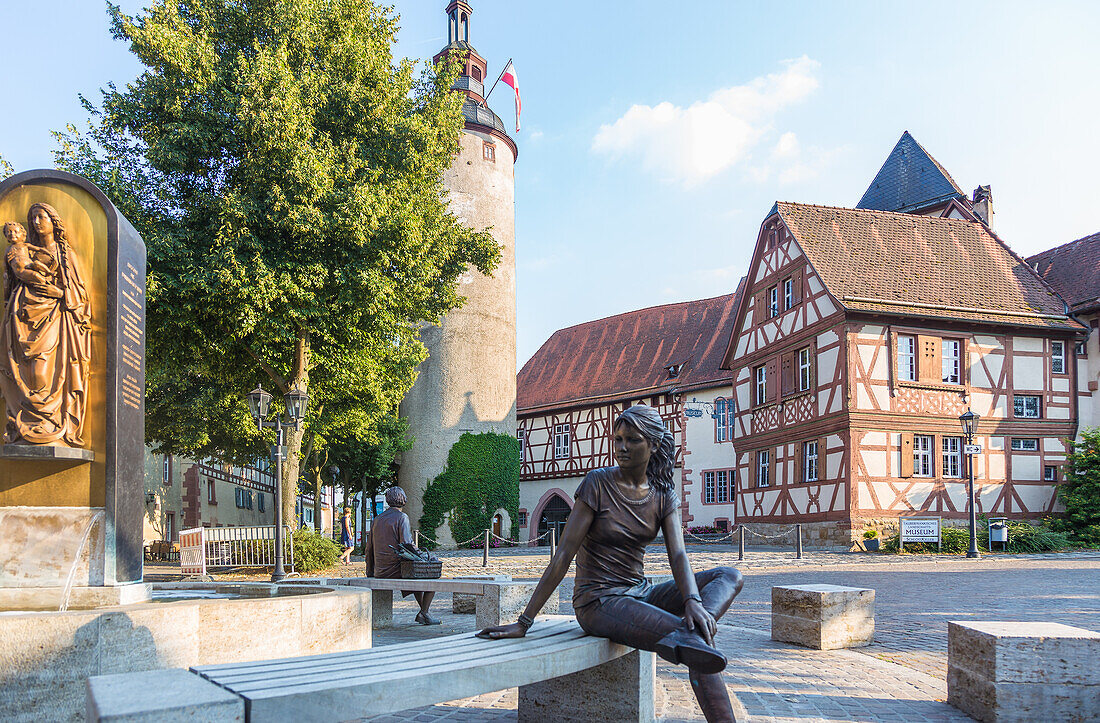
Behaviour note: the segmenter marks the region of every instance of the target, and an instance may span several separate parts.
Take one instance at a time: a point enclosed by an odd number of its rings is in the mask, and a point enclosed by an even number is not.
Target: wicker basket
[[[401,577],[404,579],[436,579],[441,577],[442,565],[442,561],[423,561],[401,560]]]

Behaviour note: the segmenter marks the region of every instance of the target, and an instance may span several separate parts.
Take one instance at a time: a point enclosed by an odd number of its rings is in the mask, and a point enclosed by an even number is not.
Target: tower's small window
[[[483,155],[484,159],[490,162],[495,162],[495,144],[485,142],[483,146]]]
[[[475,81],[482,82],[482,72],[480,68],[474,65],[471,69],[471,75]]]

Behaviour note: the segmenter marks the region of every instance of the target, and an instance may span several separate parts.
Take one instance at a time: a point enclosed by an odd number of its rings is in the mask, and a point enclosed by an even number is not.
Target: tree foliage
[[[519,477],[520,467],[519,440],[509,435],[488,432],[478,434],[464,433],[449,451],[446,469],[428,485],[424,494],[424,510],[419,522],[419,529],[432,538],[436,537],[435,530],[449,518],[451,533],[457,542],[463,542],[490,528],[495,511],[502,508],[508,511],[512,521],[511,536],[518,534]]]
[[[452,161],[462,128],[461,95],[450,91],[458,64],[416,74],[413,61],[391,58],[398,18],[368,0],[157,0],[135,18],[108,4],[113,33],[144,63],[145,71],[124,89],[108,86],[98,107],[85,100],[90,129],[59,132],[58,165],[95,180],[142,233],[149,250],[147,439],[161,452],[245,461],[265,450],[241,397],[260,381],[280,395],[297,386],[311,395],[306,429],[291,435],[285,510],[291,508],[303,434],[377,444],[386,437],[379,432],[415,379],[415,366],[426,357],[417,329],[461,304],[456,278],[470,265],[490,273],[500,254],[490,235],[465,228],[447,209],[441,174]]]
[[[1100,428],[1090,428],[1082,432],[1080,441],[1074,443],[1065,467],[1065,479],[1058,487],[1058,495],[1065,508],[1065,516],[1055,520],[1055,524],[1061,529],[1072,534],[1079,540],[1092,544],[1100,544]]]
[[[14,169],[6,159],[0,154],[0,182],[14,174]]]

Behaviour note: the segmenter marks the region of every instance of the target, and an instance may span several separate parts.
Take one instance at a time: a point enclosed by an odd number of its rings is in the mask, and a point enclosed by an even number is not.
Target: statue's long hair
[[[646,470],[649,483],[662,493],[671,491],[675,489],[673,477],[675,449],[673,436],[656,410],[650,406],[639,404],[629,408],[616,418],[614,428],[623,422],[637,430],[651,445],[652,451]]]
[[[64,225],[61,218],[56,210],[49,204],[39,202],[32,205],[28,211],[27,226],[28,241],[37,247],[41,245],[39,234],[35,228],[32,219],[35,209],[40,208],[44,210],[50,218],[53,225],[55,241],[59,243],[67,243],[67,239]]]

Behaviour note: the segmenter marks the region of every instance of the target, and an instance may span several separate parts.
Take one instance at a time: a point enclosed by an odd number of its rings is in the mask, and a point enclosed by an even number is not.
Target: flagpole
[[[499,82],[508,66],[512,61],[510,57],[503,67],[501,72],[488,93],[484,96],[487,103],[487,101],[489,96]]]

